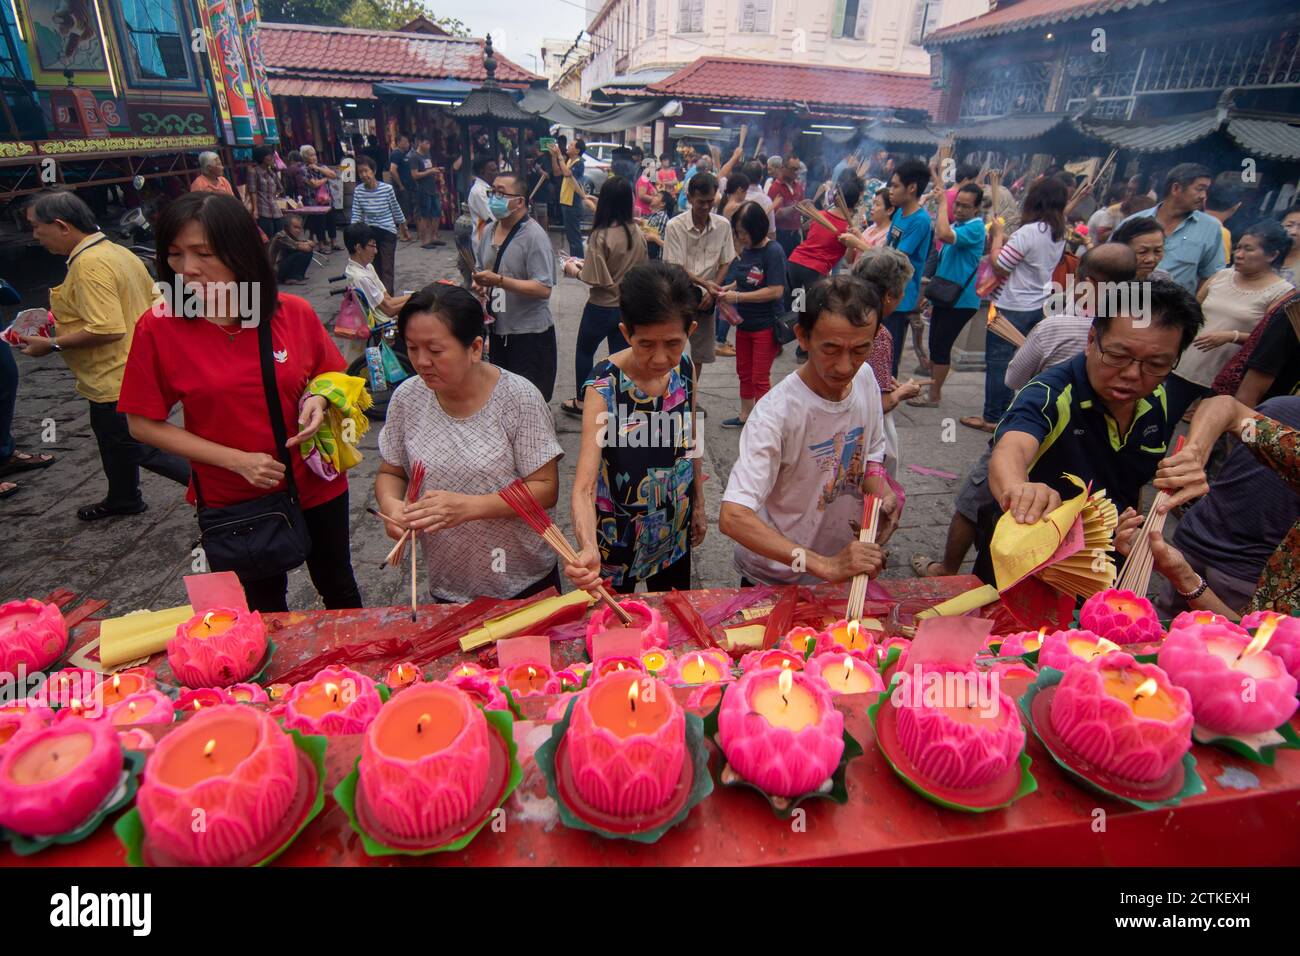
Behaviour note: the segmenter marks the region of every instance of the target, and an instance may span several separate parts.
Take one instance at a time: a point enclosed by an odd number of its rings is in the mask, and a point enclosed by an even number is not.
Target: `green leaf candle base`
[[[1246,759],[1268,766],[1274,765],[1276,751],[1280,749],[1300,749],[1300,737],[1287,721],[1275,730],[1253,735],[1225,736],[1197,725],[1193,727],[1192,736],[1197,743],[1213,746],[1232,752]]]
[[[118,785],[93,814],[75,829],[56,836],[29,836],[10,831],[0,831],[16,855],[29,856],[38,853],[52,845],[66,845],[80,842],[95,832],[104,819],[126,806],[133,801],[139,785],[139,776],[145,763],[145,755],[137,751],[124,751],[122,777]]]
[[[513,736],[513,717],[508,711],[483,710],[496,745],[504,753],[507,766],[502,776],[502,784],[491,794],[485,794],[486,806],[453,837],[430,846],[400,846],[380,839],[380,835],[369,832],[361,822],[358,804],[360,775],[358,758],[353,770],[333,791],[334,799],[344,810],[354,831],[361,837],[364,851],[371,857],[395,855],[419,856],[442,852],[458,851],[468,846],[515,789],[523,777]]]

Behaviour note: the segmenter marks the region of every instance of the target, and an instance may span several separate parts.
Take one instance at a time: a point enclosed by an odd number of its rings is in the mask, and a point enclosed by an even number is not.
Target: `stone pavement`
[[[85,523],[76,518],[76,507],[102,499],[105,485],[85,403],[75,392],[73,377],[57,355],[38,360],[16,354],[21,377],[14,428],[20,450],[54,452],[58,460],[50,469],[16,476],[24,490],[0,503],[0,600],[44,595],[57,586],[111,601],[106,613],[175,606],[187,601],[181,577],[190,572],[198,526],[177,485],[145,471],[141,480],[149,510],[138,516]],[[941,551],[957,482],[910,472],[910,463],[960,475],[981,451],[988,437],[957,424],[957,419],[981,407],[983,372],[956,372],[946,383],[943,409],[917,409],[903,405],[894,412],[901,446],[899,477],[908,494],[903,523],[890,542],[886,577],[909,576],[908,557],[919,549],[935,555]],[[705,432],[706,500],[711,530],[693,559],[695,587],[735,586],[739,579],[731,560],[731,542],[716,530],[720,499],[738,451],[739,431],[722,429],[719,424],[738,410],[738,383],[732,359],[721,357],[701,375],[700,402],[709,412]],[[361,441],[365,460],[350,473],[353,563],[365,602],[371,606],[404,603],[410,584],[397,569],[378,570],[391,545],[377,520],[363,511],[372,502],[379,430],[377,423]],[[560,355],[555,398],[556,427],[566,454],[561,461],[561,492],[555,520],[567,531],[569,497],[579,441],[579,421],[558,412],[558,403],[573,393],[573,349],[587,288],[576,279],[562,278],[550,301],[557,320]],[[398,251],[397,286],[409,290],[439,278],[457,279],[453,247],[427,251],[403,243]],[[347,255],[338,251],[310,271],[308,286],[289,289],[308,298],[325,320],[332,322],[341,299],[330,296],[328,278],[342,274]],[[320,606],[304,567],[290,573],[290,608]],[[787,347],[772,370],[774,383],[795,369],[793,347]],[[27,306],[48,304],[44,281],[27,290]],[[916,363],[910,349],[901,362],[904,379]],[[56,283],[62,276],[56,262],[50,271]]]

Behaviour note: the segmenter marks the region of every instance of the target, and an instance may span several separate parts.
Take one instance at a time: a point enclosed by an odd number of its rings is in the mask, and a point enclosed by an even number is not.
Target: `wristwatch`
[[[1175,587],[1178,594],[1187,601],[1191,601],[1200,597],[1208,588],[1208,583],[1205,578],[1198,575],[1198,586],[1189,592],[1184,592]]]
[[[61,352],[62,350],[61,346],[57,344],[57,341],[51,340],[51,347],[52,351],[57,352]]]

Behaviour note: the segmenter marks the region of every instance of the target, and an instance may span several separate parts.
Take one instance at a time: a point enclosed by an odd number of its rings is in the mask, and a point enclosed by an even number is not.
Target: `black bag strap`
[[[275,377],[270,319],[258,322],[259,362],[261,377],[273,435],[277,450],[276,455],[285,467],[286,473],[285,481],[287,493],[294,504],[298,504],[299,499],[291,460],[287,446],[288,438],[284,423],[283,413]],[[191,470],[198,508],[205,507],[199,485],[197,470]]]
[[[507,248],[520,229],[529,218],[526,213],[511,229],[502,243],[498,250],[492,271],[499,274],[502,261]]]

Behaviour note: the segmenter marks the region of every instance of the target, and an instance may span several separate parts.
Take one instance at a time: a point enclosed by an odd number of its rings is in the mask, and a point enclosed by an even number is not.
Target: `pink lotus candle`
[[[808,627],[800,626],[795,628],[778,644],[779,648],[804,657],[808,653],[810,643],[812,654],[828,650],[835,646],[831,633],[827,630],[817,631]]]
[[[1163,635],[1154,607],[1147,598],[1139,596],[1128,590],[1118,590],[1111,588],[1094,594],[1085,601],[1079,612],[1080,627],[1119,644],[1131,644],[1160,641]]]
[[[1268,621],[1273,621],[1275,629],[1268,645],[1268,650],[1282,659],[1291,675],[1300,681],[1300,617],[1282,615],[1272,611],[1259,611],[1243,616],[1241,623],[1243,628],[1258,628]]]
[[[1174,684],[1164,670],[1155,665],[1138,663],[1133,657],[1122,652],[1112,652],[1072,667],[1063,676],[1052,699],[1049,719],[1054,730],[1069,749],[1093,765],[1123,779],[1140,782],[1158,781],[1170,772],[1191,746],[1192,704],[1187,692]]]
[[[459,664],[450,672],[448,676],[460,676],[483,675],[488,672],[483,666],[475,662],[470,661]]]
[[[84,668],[70,667],[54,672],[33,695],[45,705],[52,707],[69,707],[72,700],[89,701],[103,679],[102,673]]]
[[[641,632],[641,648],[666,647],[668,638],[668,623],[664,621],[660,612],[641,601],[629,600],[619,602],[621,607],[633,617],[633,624],[626,626]],[[588,619],[586,630],[586,648],[589,659],[594,657],[593,642],[595,635],[609,629],[621,629],[625,626],[609,607],[602,605]]]
[[[788,669],[799,671],[804,670],[804,656],[791,651],[775,648],[768,650],[751,651],[741,658],[740,667],[743,675],[755,670],[774,669]]]
[[[167,645],[168,662],[179,683],[193,687],[222,687],[245,681],[255,673],[266,655],[267,647],[266,629],[259,613],[220,608],[198,614],[178,627],[176,635]]]
[[[518,663],[502,671],[498,682],[503,686],[507,687],[516,698],[547,694],[560,693],[560,683],[549,666],[539,661]]]
[[[147,752],[153,750],[156,746],[156,739],[148,731],[138,727],[129,727],[118,731],[118,737],[122,747],[126,750],[141,752]]]
[[[843,754],[843,715],[834,707],[830,690],[821,678],[787,669],[747,671],[724,695],[718,717],[718,742],[733,771],[769,795],[790,798],[817,790],[833,775]]]
[[[998,689],[996,681],[987,673],[960,668],[918,664],[891,693],[891,701],[897,708],[897,732],[899,744],[914,766],[926,777],[942,786],[968,790],[986,785],[1004,775],[1018,759],[1026,738],[1011,697]]]
[[[578,695],[565,738],[575,789],[584,801],[601,812],[624,818],[649,814],[666,805],[676,792],[686,759],[685,717],[668,687],[642,673],[629,671],[600,678]]]
[[[363,732],[379,711],[382,703],[374,681],[363,675],[346,668],[327,667],[319,672],[309,681],[297,684],[284,700],[285,729],[298,729],[304,733],[330,736]]]
[[[92,711],[98,709],[105,713],[109,713],[125,700],[155,688],[156,684],[152,671],[140,670],[129,670],[106,676],[95,686],[87,701],[87,705]]]
[[[384,706],[366,731],[359,768],[361,789],[368,808],[385,831],[409,841],[431,840],[467,819],[481,799],[487,782],[490,761],[489,730],[482,711],[457,689],[442,683],[427,683],[411,688]]]
[[[729,682],[735,680],[730,655],[717,648],[708,648],[695,650],[685,651],[662,676],[667,683],[674,685],[705,685],[721,682]]]
[[[260,686],[254,683],[242,683],[233,685],[226,689],[232,700],[238,703],[259,704],[270,704],[270,698],[266,691]]]
[[[1207,730],[1224,735],[1248,735],[1273,730],[1290,719],[1297,709],[1297,680],[1288,672],[1282,659],[1266,649],[1273,631],[1267,621],[1258,628],[1255,637],[1250,639],[1232,634],[1215,625],[1194,625],[1171,632],[1159,651],[1157,661],[1173,682],[1189,694],[1196,723]]]
[[[1073,629],[1052,632],[1045,637],[1039,651],[1038,661],[1039,667],[1051,667],[1064,672],[1078,662],[1087,662],[1120,649],[1117,644],[1090,631]]]
[[[182,716],[197,712],[205,708],[209,708],[237,702],[225,689],[213,687],[195,688],[183,688],[174,705],[176,712]]]
[[[823,679],[833,695],[854,694],[883,691],[885,687],[882,679],[873,662],[864,652],[829,652],[815,656],[808,661],[805,673]]]
[[[639,658],[616,656],[603,657],[594,667],[592,681],[613,673],[628,672],[644,673],[644,666]]]
[[[556,675],[560,682],[562,692],[576,691],[583,686],[584,677],[590,669],[590,665],[584,662],[577,662],[560,671]]]
[[[162,738],[147,762],[136,801],[148,839],[176,861],[185,865],[228,866],[259,850],[274,850],[265,844],[273,838],[290,809],[298,789],[301,771],[294,743],[269,715],[255,708],[227,704],[203,710]],[[195,809],[202,809],[203,827],[195,827]]]
[[[644,670],[651,674],[660,674],[669,670],[674,660],[673,653],[665,648],[653,648],[644,650],[641,656],[641,663]]]
[[[833,624],[828,630],[832,643],[841,649],[852,651],[868,651],[876,639],[883,636],[884,632],[883,624],[875,618],[862,618],[858,620],[840,620]],[[818,650],[824,649],[819,645]]]
[[[55,715],[52,710],[37,702],[30,700],[20,700],[0,708],[0,749],[4,748],[15,735],[21,730],[37,729],[46,726],[54,720]]]
[[[1045,638],[1045,628],[1041,628],[1037,631],[1018,632],[1004,636],[996,649],[996,656],[1005,657],[1024,655],[1040,649]]]
[[[67,646],[68,634],[66,623],[59,608],[52,604],[46,604],[34,599],[10,601],[0,605],[0,677],[16,678],[21,668],[28,675],[47,669],[62,655]]]
[[[276,682],[267,686],[266,690],[268,698],[274,703],[282,701],[293,690],[293,685],[282,682]]]
[[[496,710],[505,711],[509,710],[509,704],[502,690],[488,674],[482,673],[463,675],[458,667],[446,682],[463,693],[476,705],[488,710]]]
[[[161,724],[170,723],[176,718],[176,711],[172,699],[158,690],[146,690],[125,699],[110,709],[106,715],[109,722],[118,727],[140,724]]]
[[[1173,618],[1169,628],[1169,632],[1193,625],[1215,625],[1226,628],[1242,636],[1248,635],[1247,627],[1231,621],[1227,618],[1208,610],[1190,610],[1182,612]]]
[[[401,689],[423,680],[423,675],[415,664],[408,662],[400,662],[388,670],[384,683],[392,690]]]
[[[20,732],[0,754],[0,825],[27,836],[56,836],[73,830],[83,823],[104,803],[121,779],[123,756],[115,731],[107,722],[74,719]]]

